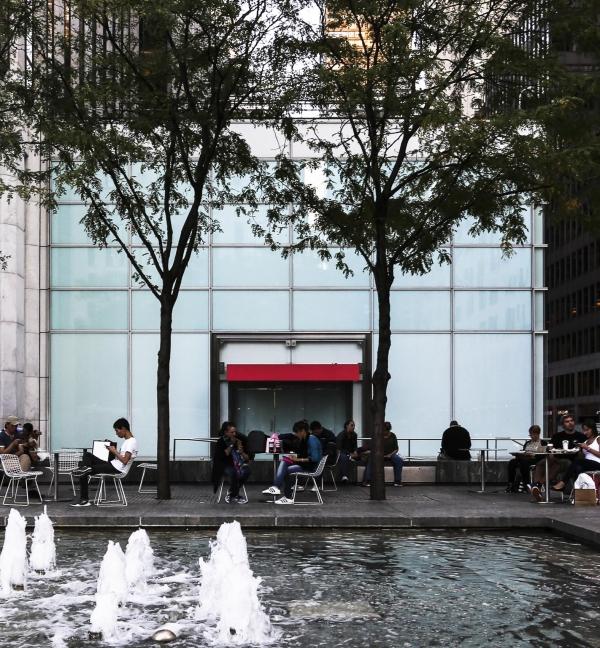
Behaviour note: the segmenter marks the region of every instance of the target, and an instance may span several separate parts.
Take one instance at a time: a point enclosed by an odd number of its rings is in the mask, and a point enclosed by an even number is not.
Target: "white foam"
[[[0,554],[0,590],[3,596],[10,596],[14,587],[26,588],[27,558],[26,521],[16,509],[11,509],[6,528],[3,548]]]
[[[204,635],[212,643],[228,645],[259,644],[271,643],[279,638],[279,633],[272,628],[270,621],[261,604],[258,595],[260,578],[254,576],[249,565],[246,542],[239,523],[235,522],[222,524],[217,534],[216,540],[211,543],[211,555],[207,562],[200,558],[199,563],[202,577],[197,614],[198,619],[205,620],[210,624]]]
[[[44,507],[44,512],[40,515],[35,517],[35,525],[32,540],[31,551],[29,561],[30,567],[34,570],[40,572],[48,572],[54,570],[56,563],[56,548],[54,540],[54,531],[52,522],[46,512],[46,507]]]

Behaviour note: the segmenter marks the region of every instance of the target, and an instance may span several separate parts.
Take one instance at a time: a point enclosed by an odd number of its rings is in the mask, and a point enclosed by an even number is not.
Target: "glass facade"
[[[534,231],[526,244],[504,258],[496,235],[469,236],[466,222],[448,245],[453,264],[433,267],[426,276],[398,275],[392,292],[392,336],[388,412],[398,438],[438,439],[452,417],[458,419],[476,437],[525,436],[530,423],[542,423],[541,391],[536,386],[542,375],[543,248]],[[130,418],[144,456],[155,455],[155,398],[158,304],[153,295],[132,279],[129,261],[114,245],[100,251],[90,244],[80,223],[86,208],[71,195],[66,195],[50,222],[50,329],[50,429],[53,449],[82,444],[110,435],[112,421],[122,415]],[[171,398],[173,436],[210,436],[210,334],[223,332],[344,335],[350,333],[373,334],[373,354],[377,344],[377,302],[373,284],[359,257],[349,252],[348,261],[355,274],[346,279],[334,264],[310,252],[285,259],[270,250],[252,234],[252,223],[264,224],[264,209],[252,218],[236,216],[234,208],[225,208],[218,213],[222,226],[191,261],[174,314]],[[440,443],[424,442],[413,454],[433,454]],[[190,444],[181,454],[197,455],[199,450]],[[283,243],[290,240],[291,233],[286,230],[278,234]],[[142,253],[135,240],[130,240],[132,251]],[[279,362],[264,356],[262,363]],[[530,225],[531,211],[525,211]]]

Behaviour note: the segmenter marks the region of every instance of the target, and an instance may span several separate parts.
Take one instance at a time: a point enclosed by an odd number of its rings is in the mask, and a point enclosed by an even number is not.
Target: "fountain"
[[[216,540],[211,542],[211,553],[209,561],[199,560],[202,577],[202,581],[199,594],[199,605],[196,615],[197,619],[207,621],[210,625],[205,633],[209,641],[221,644],[260,644],[271,643],[280,636],[274,631],[258,597],[258,590],[261,580],[253,575],[249,565],[246,541],[238,521],[222,524],[217,534]]]
[[[56,564],[56,549],[54,541],[54,530],[52,522],[47,514],[47,508],[45,505],[44,512],[40,515],[35,517],[35,525],[32,540],[29,562],[30,566],[34,571],[46,573],[53,570]]]
[[[130,535],[126,548],[125,555],[125,559],[127,566],[126,575],[128,586],[130,591],[144,591],[147,587],[147,579],[153,575],[154,571],[154,553],[150,545],[150,541],[147,532],[143,529],[139,529]]]
[[[11,509],[6,528],[4,542],[0,558],[0,589],[3,596],[9,596],[13,589],[24,589],[26,585],[27,561],[26,538],[26,520],[16,509]]]
[[[119,544],[109,541],[107,550],[102,561],[97,582],[96,604],[91,616],[91,634],[96,635],[101,635],[104,640],[113,640],[118,638],[117,626],[119,606],[127,601],[129,587],[127,582],[125,556]]]

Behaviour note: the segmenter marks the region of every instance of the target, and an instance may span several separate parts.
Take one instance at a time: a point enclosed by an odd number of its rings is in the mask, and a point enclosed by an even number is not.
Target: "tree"
[[[505,249],[524,240],[523,202],[541,203],[548,195],[550,170],[558,161],[543,125],[564,115],[565,107],[544,97],[554,58],[549,55],[547,25],[537,2],[526,0],[463,0],[456,2],[428,0],[316,0],[320,22],[305,22],[297,47],[306,55],[299,95],[318,114],[318,118],[287,116],[282,123],[292,138],[310,146],[312,159],[296,165],[281,155],[276,184],[268,185],[269,201],[295,205],[288,213],[274,209],[269,212],[272,228],[291,221],[296,231],[296,243],[284,250],[284,255],[310,248],[329,258],[326,242],[341,246],[336,256],[339,269],[349,272],[344,260],[345,250],[358,253],[373,276],[378,299],[378,343],[376,365],[372,378],[373,472],[371,499],[385,498],[382,439],[390,374],[388,363],[391,342],[390,319],[390,291],[397,273],[423,274],[436,262],[451,261],[443,247],[460,221],[471,215],[475,219],[470,232],[500,231]],[[538,99],[529,106],[521,100],[526,86]],[[301,181],[302,174],[309,178],[322,175],[322,188]],[[276,248],[272,235],[264,230],[267,240]]]
[[[160,341],[157,363],[157,428],[158,498],[169,499],[169,394],[172,316],[187,266],[206,234],[216,227],[209,210],[232,198],[227,180],[260,169],[261,165],[232,124],[238,120],[260,119],[266,108],[275,113],[289,62],[281,39],[294,17],[292,4],[262,0],[239,3],[234,0],[168,0],[158,3],[141,0],[83,0],[65,5],[49,5],[48,13],[33,11],[29,18],[32,48],[31,83],[24,102],[30,124],[52,156],[51,170],[57,195],[71,186],[89,205],[83,222],[92,241],[101,247],[114,240],[132,264],[136,278],[160,302]],[[140,241],[143,253],[129,246],[122,226]],[[152,178],[145,184],[140,177],[142,173]]]

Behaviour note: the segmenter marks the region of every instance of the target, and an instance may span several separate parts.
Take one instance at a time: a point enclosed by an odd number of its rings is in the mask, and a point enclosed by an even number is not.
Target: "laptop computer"
[[[92,454],[99,459],[103,461],[108,461],[110,454],[107,447],[111,446],[116,447],[116,443],[103,440],[94,440],[92,447]]]

